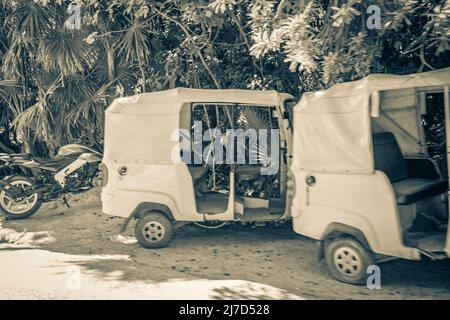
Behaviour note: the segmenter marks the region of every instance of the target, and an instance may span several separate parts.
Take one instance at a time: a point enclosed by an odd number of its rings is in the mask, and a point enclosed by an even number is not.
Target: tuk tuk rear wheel
[[[138,221],[135,227],[135,236],[138,241],[140,245],[146,248],[159,248],[167,246],[173,237],[174,231],[174,227],[172,223],[163,213],[157,212],[150,212],[150,213],[143,215]]]
[[[326,241],[325,246],[325,261],[329,271],[333,277],[342,282],[353,284],[365,284],[367,277],[367,269],[369,266],[374,264],[374,260],[370,252],[363,247],[357,240],[349,237],[342,237],[340,238],[334,238]]]

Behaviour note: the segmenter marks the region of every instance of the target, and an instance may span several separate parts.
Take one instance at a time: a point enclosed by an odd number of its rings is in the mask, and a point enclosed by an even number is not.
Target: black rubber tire
[[[141,246],[153,249],[157,248],[161,248],[167,246],[172,239],[174,234],[174,225],[168,218],[165,214],[158,212],[150,212],[141,216],[138,221],[135,227],[135,236]],[[153,237],[147,233],[149,233],[148,227],[152,224],[152,222],[156,224],[152,228],[157,228],[156,232],[160,231],[163,233],[161,235],[157,234]]]
[[[326,240],[324,249],[326,266],[333,277],[342,282],[352,284],[366,284],[367,278],[367,269],[369,266],[374,264],[374,260],[370,252],[366,249],[356,240],[350,237],[340,237]],[[343,270],[347,267],[343,266],[341,270],[338,267],[334,257],[337,250],[345,250],[345,248],[350,248],[352,252],[349,255],[355,254],[357,259],[360,261],[360,268],[356,267],[356,272],[353,274],[348,274]],[[346,270],[349,271],[349,265]]]
[[[7,220],[18,220],[27,218],[31,216],[37,212],[41,206],[42,205],[41,196],[38,192],[36,203],[28,210],[24,212],[19,214],[15,214],[10,212],[5,208],[3,206],[2,201],[0,201],[0,207],[1,211],[5,214]],[[31,185],[34,184],[34,181],[28,177],[24,176],[12,176],[8,181],[8,182],[21,181],[26,181],[30,183]]]

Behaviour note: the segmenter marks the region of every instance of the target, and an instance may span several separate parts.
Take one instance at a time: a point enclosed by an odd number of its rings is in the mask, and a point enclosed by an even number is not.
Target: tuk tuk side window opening
[[[191,114],[182,111],[182,117],[190,117],[189,122],[185,119],[179,122],[184,123],[190,123],[191,149],[192,161],[187,165],[208,166],[210,173],[206,184],[212,186],[214,190],[220,189],[229,190],[229,173],[231,169],[231,164],[237,164],[237,193],[266,198],[280,198],[280,121],[284,120],[275,106],[263,106],[246,104],[204,103],[192,103],[188,106]],[[262,168],[272,161],[275,162],[276,169],[274,174],[270,174],[266,176],[260,174]],[[236,133],[237,129],[244,133],[243,145]],[[210,149],[213,143],[219,143],[220,152],[216,153],[217,145]],[[266,131],[265,138],[261,139],[260,131]],[[234,142],[229,143],[228,139]],[[230,135],[230,130],[234,132]]]

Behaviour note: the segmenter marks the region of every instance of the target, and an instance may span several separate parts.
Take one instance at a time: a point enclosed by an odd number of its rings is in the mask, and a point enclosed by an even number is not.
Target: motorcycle
[[[0,208],[5,214],[7,219],[12,220],[24,219],[29,217],[38,211],[43,202],[51,201],[67,193],[78,193],[89,190],[94,187],[94,180],[98,174],[98,168],[102,158],[102,154],[86,146],[77,144],[69,144],[60,148],[56,156],[52,158],[44,158],[34,157],[26,154],[12,155],[2,158],[0,154],[0,160],[5,162],[9,171],[20,172],[6,177],[0,182]],[[64,202],[68,205],[64,196]]]

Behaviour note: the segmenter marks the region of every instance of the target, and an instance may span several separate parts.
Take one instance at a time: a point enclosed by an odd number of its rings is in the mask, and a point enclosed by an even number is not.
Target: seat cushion
[[[236,167],[236,171],[239,177],[239,180],[250,180],[258,178],[261,176],[261,166],[253,165],[239,165]]]
[[[199,180],[205,176],[209,169],[209,167],[207,166],[188,166],[188,168],[190,172],[194,182],[195,183],[199,182],[197,181]]]
[[[443,193],[447,191],[447,185],[446,181],[425,179],[408,178],[404,180],[396,182],[392,184],[397,197],[397,203],[400,205],[408,205],[429,197],[438,195]]]
[[[392,183],[408,178],[407,165],[394,135],[391,132],[373,133],[373,146],[375,165],[375,169],[384,172]]]

